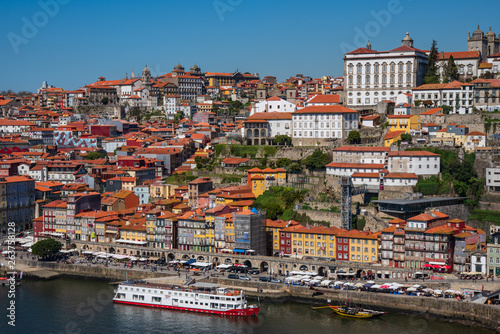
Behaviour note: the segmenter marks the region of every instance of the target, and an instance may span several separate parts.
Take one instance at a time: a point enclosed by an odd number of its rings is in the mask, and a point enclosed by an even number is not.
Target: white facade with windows
[[[287,101],[276,96],[272,96],[266,100],[254,103],[250,111],[250,116],[256,113],[267,112],[286,112],[288,113],[296,111],[296,105],[293,103]]]
[[[428,56],[421,50],[413,48],[413,42],[407,33],[407,37],[402,42],[403,45],[395,49],[388,51],[378,51],[372,50],[370,45],[365,48],[359,48],[350,52],[345,54],[344,61],[344,85],[346,93],[346,98],[347,106],[373,106],[382,101],[387,100],[396,102],[397,95],[404,93],[411,93],[412,88],[422,84],[427,67]]]
[[[181,99],[180,95],[165,95],[164,98],[164,105],[165,115],[170,119],[174,119],[175,114],[180,110],[181,103]],[[190,117],[190,116],[189,112],[187,115],[185,116]]]
[[[395,151],[389,152],[388,165],[388,169],[390,173],[414,173],[417,175],[424,175],[428,176],[433,175],[438,175],[440,171],[440,155],[431,152],[423,151]]]
[[[486,147],[487,141],[487,137],[485,133],[478,131],[473,131],[466,134],[466,139],[464,145],[464,147],[466,152],[470,153],[474,152],[476,148],[481,147]]]
[[[315,106],[307,107],[293,113],[293,140],[299,145],[301,145],[300,140],[308,139],[309,141],[314,140],[321,140],[346,138],[350,131],[359,129],[359,114],[358,112],[340,105],[333,106]]]
[[[486,168],[486,186],[488,191],[491,192],[500,192],[500,167],[495,167],[493,168]]]
[[[445,105],[453,108],[452,114],[467,114],[472,113],[473,104],[473,84],[463,83],[457,81],[444,84],[428,84],[422,85],[413,89],[414,101],[419,101],[420,104],[423,101],[431,101],[435,107]]]

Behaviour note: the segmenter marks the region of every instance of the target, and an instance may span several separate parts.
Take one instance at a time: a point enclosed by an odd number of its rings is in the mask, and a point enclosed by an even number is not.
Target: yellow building
[[[249,200],[253,200],[257,197],[253,193],[251,188],[248,184],[244,186],[236,186],[221,188],[214,190],[208,192],[209,196],[209,201],[212,201],[212,196],[215,196],[215,200],[217,205],[224,205],[239,201]]]
[[[160,181],[155,181],[157,182],[153,182],[150,186],[150,196],[155,199],[166,199],[175,194],[175,189],[179,186],[177,185],[165,184],[164,182]]]
[[[145,217],[140,219],[131,219],[124,224],[119,228],[120,234],[120,239],[127,241],[132,241],[132,243],[145,245],[147,243],[146,238],[146,221]]]
[[[373,263],[378,262],[378,237],[376,233],[352,230],[347,232],[339,234],[339,237],[347,238],[349,242],[349,261],[356,262],[369,263]]]
[[[234,249],[235,239],[234,225],[233,223],[232,214],[226,214],[224,215],[225,219],[225,236],[224,234],[225,242],[225,248],[228,249]]]
[[[389,115],[388,118],[389,127],[389,131],[403,131],[406,133],[410,134],[412,129],[418,131],[421,129],[420,115]]]
[[[465,144],[467,138],[468,128],[464,126],[457,126],[456,124],[451,123],[447,127],[436,132],[436,137],[430,141],[435,144],[439,144],[443,146],[448,146],[463,147]]]
[[[405,133],[406,132],[401,130],[399,131],[388,131],[384,137],[384,145],[385,147],[389,147],[394,144],[401,140],[401,135]]]
[[[292,220],[290,221],[286,221],[278,220],[274,221],[270,219],[266,219],[266,229],[267,249],[268,253],[274,256],[279,255],[280,249],[280,243],[279,236],[281,230],[287,227],[300,224],[297,222]]]
[[[344,230],[334,227],[329,228],[322,226],[315,227],[311,226],[304,226],[297,224],[284,228],[279,231],[280,235],[286,235],[290,234],[290,255],[305,256],[311,256],[329,258],[336,258],[336,251],[335,247],[337,234],[338,235],[346,230]],[[282,242],[283,238],[280,238],[280,243]],[[287,239],[285,243],[289,243]]]
[[[260,196],[263,192],[267,190],[272,186],[280,186],[286,184],[286,172],[284,169],[280,168],[273,169],[269,168],[261,169],[257,168],[253,168],[247,171],[248,175],[248,182],[251,187],[252,191],[256,197]]]
[[[258,197],[264,193],[266,189],[265,177],[264,177],[260,175],[256,175],[252,176],[249,176],[248,181],[251,185],[252,193],[256,196],[254,197]]]

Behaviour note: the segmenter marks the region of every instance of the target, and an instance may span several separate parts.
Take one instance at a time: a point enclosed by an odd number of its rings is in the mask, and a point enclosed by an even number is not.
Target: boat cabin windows
[[[116,296],[117,299],[125,299],[125,294],[121,293],[118,293]]]
[[[133,298],[131,299],[136,300],[144,300],[144,296],[142,295],[133,295]]]
[[[152,302],[159,302],[157,303],[161,302],[161,299],[163,298],[159,297],[152,297]]]

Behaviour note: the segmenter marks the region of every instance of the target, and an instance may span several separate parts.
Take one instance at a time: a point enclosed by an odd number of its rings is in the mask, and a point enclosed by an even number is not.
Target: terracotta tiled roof
[[[323,95],[321,94],[315,96],[308,101],[306,102],[309,103],[340,103],[340,95],[336,94]]]
[[[414,173],[390,173],[386,175],[385,178],[394,179],[418,179],[417,175]]]
[[[423,157],[423,156],[427,157],[428,156],[440,156],[439,154],[431,153],[433,152],[423,151],[392,151],[390,152],[389,153],[389,157],[396,157],[400,156],[405,157],[413,157],[418,156]]]
[[[473,132],[469,132],[469,133],[465,135],[468,136],[486,136],[486,134],[482,132],[478,131],[471,131]]]
[[[387,147],[380,147],[360,146],[343,146],[333,149],[334,153],[336,151],[359,152],[389,152],[391,148]]]
[[[338,163],[334,162],[329,164],[325,167],[336,168],[340,168],[359,169],[382,169],[384,168],[384,164],[376,164],[356,163]]]
[[[405,133],[405,131],[388,131],[384,137],[384,140],[387,140],[395,138],[399,136],[400,135]]]
[[[259,112],[261,113],[256,113],[248,117],[245,121],[246,122],[254,120],[277,120],[286,119],[291,120],[292,118],[292,113],[284,112]]]
[[[335,114],[344,113],[354,113],[358,114],[359,112],[343,106],[339,105],[328,105],[326,106],[312,106],[306,107],[297,111],[293,112],[293,114],[320,114],[331,113]]]
[[[479,58],[480,54],[479,51],[460,51],[456,52],[439,52],[437,55],[437,59],[441,60],[444,59],[449,59],[451,55],[452,57],[453,55],[454,60],[458,59]]]

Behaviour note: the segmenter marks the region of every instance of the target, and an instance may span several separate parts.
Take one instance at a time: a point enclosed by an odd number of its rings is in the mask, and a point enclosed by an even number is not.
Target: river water
[[[106,334],[121,333],[141,334],[152,333],[185,334],[210,333],[230,334],[235,333],[256,333],[271,334],[310,333],[315,334],[330,333],[350,333],[389,334],[394,333],[485,334],[491,332],[458,324],[426,319],[415,315],[405,315],[391,314],[375,319],[363,320],[342,318],[331,314],[329,310],[313,310],[307,305],[278,301],[261,303],[261,311],[258,318],[227,318],[214,316],[115,304],[111,302],[113,286],[103,281],[63,278],[50,281],[24,280],[22,286],[17,288],[15,298],[9,298],[7,294],[8,287],[0,287],[0,333],[102,333]],[[7,309],[11,300],[15,300],[15,327],[8,326]]]

